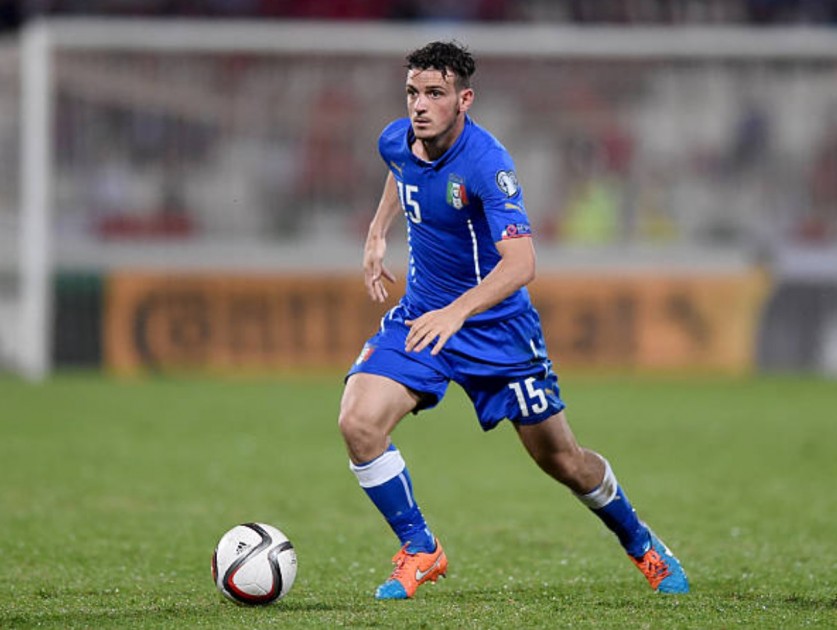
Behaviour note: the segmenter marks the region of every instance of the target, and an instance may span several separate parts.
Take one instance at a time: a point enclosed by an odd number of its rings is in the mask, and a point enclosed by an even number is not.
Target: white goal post
[[[33,380],[42,380],[49,372],[51,367],[49,341],[52,331],[50,320],[51,314],[52,242],[49,197],[51,190],[52,125],[51,120],[51,57],[53,53],[50,28],[44,24],[36,24],[24,30],[21,49],[22,117],[21,162],[21,212],[19,249],[20,273],[19,366],[24,377]]]
[[[133,54],[214,56],[242,54],[266,57],[313,57],[327,62],[345,57],[381,59],[398,70],[405,51],[434,39],[455,39],[468,45],[480,58],[506,62],[505,71],[522,62],[533,64],[554,59],[572,63],[619,61],[649,64],[665,62],[806,63],[827,62],[833,70],[837,54],[837,33],[833,30],[810,28],[767,29],[730,28],[599,28],[513,24],[496,25],[213,21],[60,19],[31,22],[21,32],[19,50],[21,87],[20,198],[18,237],[19,316],[15,368],[30,380],[41,380],[51,372],[50,340],[53,334],[52,277],[56,266],[66,262],[104,267],[161,265],[158,244],[139,245],[127,256],[125,248],[95,249],[89,243],[66,249],[55,243],[55,197],[61,193],[56,176],[56,60],[71,54]],[[297,243],[269,244],[270,253],[250,263],[247,244],[238,250],[244,267],[280,269],[318,265],[317,255],[304,257]],[[177,257],[190,248],[177,246],[162,258],[180,265],[206,267],[226,255],[220,236],[210,242],[214,255],[199,248],[184,261]],[[92,72],[76,74],[80,93],[92,93],[117,74],[102,73],[97,79],[95,64]],[[174,111],[177,107],[178,94],[161,94],[158,102]],[[211,103],[204,99],[207,118],[226,116],[223,103],[213,112]],[[108,97],[114,100],[128,98],[132,88],[125,84]],[[361,77],[367,89],[382,90],[381,85]],[[200,115],[201,97],[186,106]],[[263,116],[293,117],[294,111],[268,113]],[[351,246],[348,256],[355,256],[356,245]]]

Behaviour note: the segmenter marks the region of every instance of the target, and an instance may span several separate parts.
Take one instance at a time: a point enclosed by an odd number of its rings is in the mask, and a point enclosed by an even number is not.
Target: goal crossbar
[[[193,52],[343,53],[357,55],[403,54],[410,46],[422,44],[431,39],[455,39],[468,45],[482,56],[587,58],[742,59],[773,59],[837,58],[837,33],[832,29],[809,27],[755,29],[746,27],[591,27],[535,25],[516,23],[500,25],[295,21],[288,22],[191,20],[119,19],[80,19],[65,18],[46,21],[51,46],[81,50],[143,50]]]

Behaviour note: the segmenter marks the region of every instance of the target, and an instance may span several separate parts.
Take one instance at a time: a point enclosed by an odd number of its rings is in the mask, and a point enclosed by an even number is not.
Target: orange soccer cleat
[[[629,557],[635,565],[644,575],[653,589],[661,593],[677,594],[689,592],[688,580],[678,560],[664,544],[651,531],[651,546],[640,559]]]
[[[380,585],[376,591],[376,599],[405,599],[413,597],[419,586],[427,581],[436,582],[439,577],[444,577],[447,570],[447,558],[443,549],[437,538],[435,551],[428,553],[409,553],[406,545],[391,559],[396,566],[387,581]]]

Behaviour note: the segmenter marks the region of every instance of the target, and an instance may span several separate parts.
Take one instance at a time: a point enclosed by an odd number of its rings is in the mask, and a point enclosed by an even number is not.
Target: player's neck
[[[412,150],[415,155],[424,161],[431,162],[440,158],[456,141],[464,130],[465,122],[464,117],[460,117],[451,128],[444,133],[429,139],[416,139],[412,146]]]

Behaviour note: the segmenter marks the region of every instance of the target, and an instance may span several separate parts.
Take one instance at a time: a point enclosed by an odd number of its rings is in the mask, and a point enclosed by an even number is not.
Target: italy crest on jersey
[[[465,186],[464,179],[454,174],[451,174],[448,181],[446,199],[447,203],[452,206],[457,210],[461,209],[468,204],[468,200]]]

